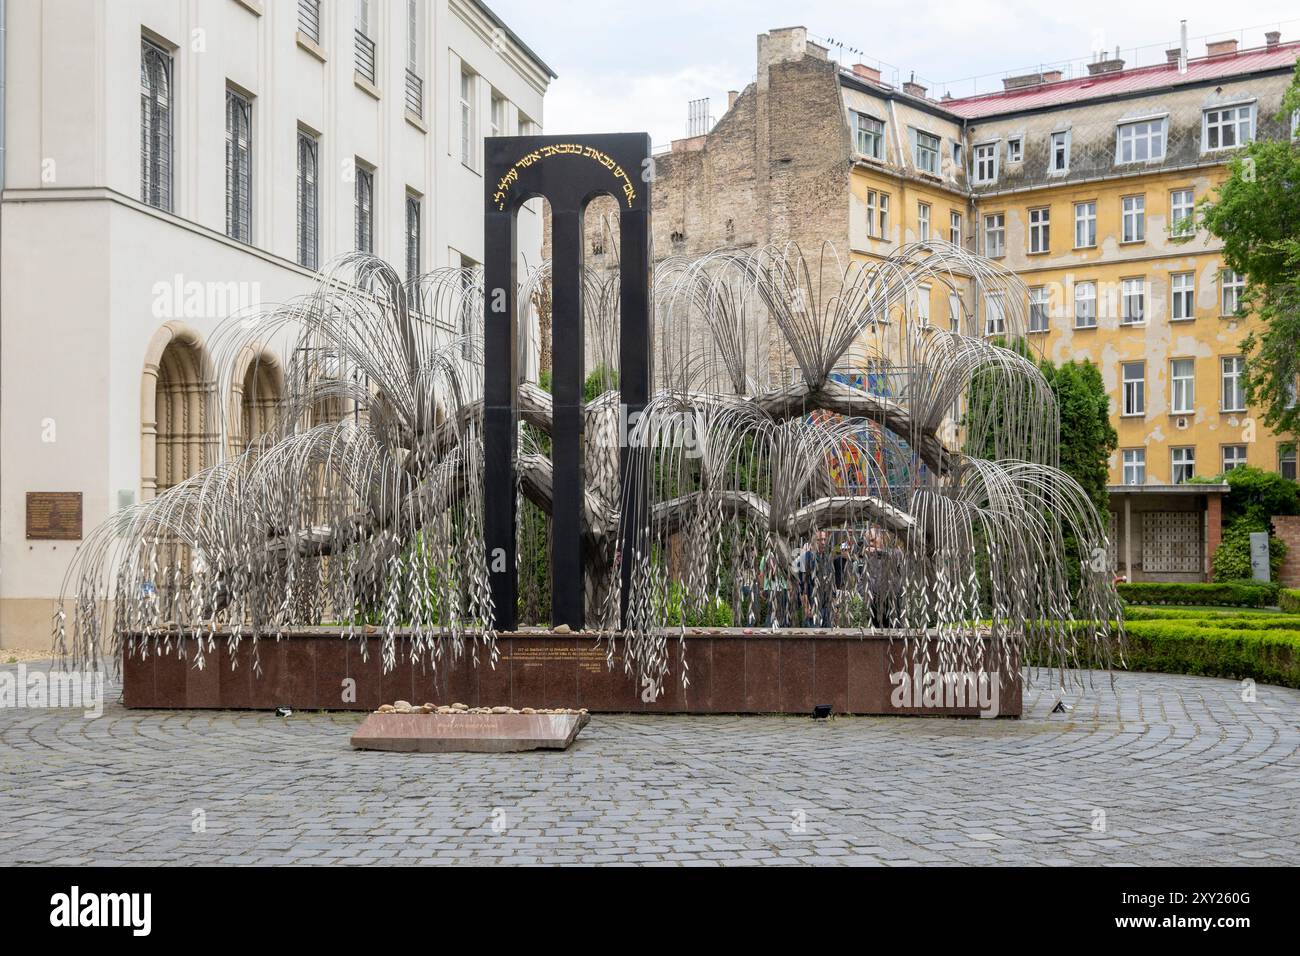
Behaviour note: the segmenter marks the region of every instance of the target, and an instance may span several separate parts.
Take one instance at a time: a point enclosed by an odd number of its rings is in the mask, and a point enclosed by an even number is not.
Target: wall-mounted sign
[[[26,537],[30,540],[82,540],[82,492],[27,492],[26,497]]]

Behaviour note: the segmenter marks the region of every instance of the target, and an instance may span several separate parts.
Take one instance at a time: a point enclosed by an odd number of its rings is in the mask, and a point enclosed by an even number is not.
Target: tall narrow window
[[[949,241],[954,245],[962,245],[962,234],[963,218],[961,214],[955,211],[950,211],[950,220]]]
[[[988,258],[999,258],[1005,255],[1005,214],[999,213],[985,216],[984,240],[985,254]]]
[[[1050,290],[1046,287],[1040,286],[1029,289],[1029,332],[1047,332],[1049,327],[1050,297]]]
[[[358,165],[356,172],[355,199],[355,227],[357,252],[373,253],[373,204],[374,176],[373,170]]]
[[[879,215],[878,219],[879,229],[879,238],[890,242],[889,223],[889,195],[882,192],[879,196]]]
[[[997,143],[978,144],[974,148],[974,183],[979,184],[988,184],[996,182],[998,171],[998,148]]]
[[[929,241],[931,234],[931,207],[930,203],[918,202],[918,235],[920,241]]]
[[[370,83],[375,83],[377,75],[376,64],[375,45],[370,26],[370,0],[356,0],[356,13],[354,34],[355,70],[363,78]]]
[[[1068,172],[1069,165],[1070,137],[1069,131],[1058,131],[1051,134],[1049,149],[1049,171],[1056,174],[1062,174]]]
[[[1173,484],[1182,484],[1192,479],[1195,474],[1195,447],[1180,447],[1171,449],[1171,476]]]
[[[1145,195],[1131,195],[1122,198],[1122,242],[1140,242],[1145,240]]]
[[[1095,201],[1078,202],[1074,205],[1075,217],[1075,248],[1087,248],[1097,246],[1097,214]]]
[[[877,224],[878,206],[877,199],[878,193],[873,190],[868,190],[866,196],[866,231],[868,236],[873,238],[878,237]]]
[[[1006,333],[1005,314],[1005,306],[1002,292],[990,292],[985,295],[985,335],[1001,335]]]
[[[1142,324],[1145,320],[1145,279],[1140,278],[1122,279],[1122,309],[1121,320],[1123,324]]]
[[[490,130],[492,136],[500,136],[505,134],[506,126],[506,101],[504,97],[494,91],[491,100]]]
[[[420,251],[421,243],[421,197],[417,194],[408,191],[406,198],[406,268],[408,282],[413,283],[419,278],[421,271]]]
[[[1019,137],[1013,137],[1007,140],[1007,158],[1009,163],[1018,163],[1022,161],[1023,157],[1023,140]]]
[[[1246,400],[1243,380],[1244,370],[1244,359],[1239,356],[1221,358],[1222,404],[1222,411],[1229,412],[1235,412],[1246,411]]]
[[[319,257],[318,222],[318,177],[319,143],[315,136],[301,129],[298,133],[297,158],[297,258],[300,265],[312,269],[318,268]]]
[[[1170,195],[1170,214],[1169,233],[1175,237],[1186,237],[1194,235],[1196,231],[1196,227],[1194,219],[1194,193],[1192,189],[1173,190]]]
[[[1095,281],[1081,281],[1074,283],[1075,327],[1080,329],[1095,328],[1097,324],[1097,293]]]
[[[931,290],[931,286],[927,285],[923,285],[917,287],[916,300],[916,314],[919,325],[929,326],[931,315],[930,310]]]
[[[1145,484],[1145,466],[1146,462],[1145,449],[1126,449],[1122,451],[1123,459],[1123,484],[1128,485],[1140,485]]]
[[[460,96],[459,100],[460,116],[460,147],[461,163],[472,167],[474,159],[473,144],[473,90],[474,86],[472,73],[462,70],[460,78]]]
[[[232,238],[245,243],[251,242],[252,196],[251,117],[252,104],[249,99],[229,88],[226,95],[226,233]]]
[[[1122,363],[1122,407],[1121,412],[1123,416],[1139,416],[1145,414],[1145,361]]]
[[[141,196],[143,203],[168,211],[172,210],[172,55],[147,39],[142,39],[141,58]]]
[[[407,43],[406,86],[405,104],[407,112],[418,118],[423,118],[423,74],[421,47],[422,31],[419,0],[407,0]]]
[[[1029,209],[1029,252],[1033,254],[1048,253],[1050,249],[1050,209],[1046,207]]]
[[[1171,360],[1171,398],[1170,411],[1174,414],[1191,414],[1194,410],[1194,359],[1189,358]]]
[[[1195,275],[1192,271],[1171,274],[1171,321],[1189,320],[1195,318],[1194,303],[1194,291]]]
[[[1295,444],[1284,444],[1279,446],[1278,452],[1279,458],[1279,474],[1287,480],[1297,480],[1297,453]]]
[[[1240,309],[1242,295],[1245,288],[1245,275],[1229,270],[1222,270],[1221,275],[1221,316],[1235,316]]]

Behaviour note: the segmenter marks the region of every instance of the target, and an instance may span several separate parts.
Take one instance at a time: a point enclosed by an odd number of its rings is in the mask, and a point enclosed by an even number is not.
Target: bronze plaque
[[[47,540],[82,540],[82,492],[27,492],[26,497],[26,539]]]

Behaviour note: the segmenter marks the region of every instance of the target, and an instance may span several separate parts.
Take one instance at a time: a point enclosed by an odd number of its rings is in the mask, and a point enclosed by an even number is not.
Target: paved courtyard
[[[1023,720],[860,718],[596,716],[568,753],[443,756],[353,752],[347,740],[360,715],[126,711],[112,685],[102,718],[88,720],[75,710],[0,709],[0,863],[137,864],[450,862],[719,864],[728,862],[846,864],[965,863],[1300,864],[1300,691],[1259,685],[1255,702],[1245,702],[1234,680],[1121,673],[1116,691],[1098,674],[1093,688],[1068,694],[1071,712],[1050,713],[1054,699],[1032,688]]]

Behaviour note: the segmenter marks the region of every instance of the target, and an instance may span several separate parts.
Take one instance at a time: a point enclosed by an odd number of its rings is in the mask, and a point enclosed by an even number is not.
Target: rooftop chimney
[[[1238,40],[1234,38],[1207,43],[1206,50],[1208,56],[1214,56],[1236,54],[1238,46]]]
[[[1179,56],[1177,62],[1177,66],[1179,74],[1186,74],[1188,67],[1188,44],[1187,23],[1186,18],[1180,21],[1180,45]]]
[[[903,84],[903,90],[908,95],[920,98],[925,98],[927,93],[927,88],[915,82],[915,75],[913,72],[910,79]]]
[[[1277,46],[1280,42],[1281,35],[1280,31],[1270,31],[1265,33],[1266,45],[1269,47]]]
[[[1125,63],[1123,59],[1117,57],[1113,58],[1098,60],[1087,64],[1088,74],[1093,76],[1122,71]]]
[[[1181,47],[1177,47],[1166,50],[1167,65],[1177,65],[1179,64],[1182,53]]]
[[[1062,78],[1062,72],[1057,70],[1041,72],[1003,78],[1004,90],[1020,89],[1058,81]]]
[[[728,93],[728,105],[727,109],[729,110],[733,108],[739,96],[739,92],[731,89]]]
[[[879,70],[861,63],[856,63],[852,65],[852,72],[857,76],[872,82],[879,83],[881,79],[881,74]]]

